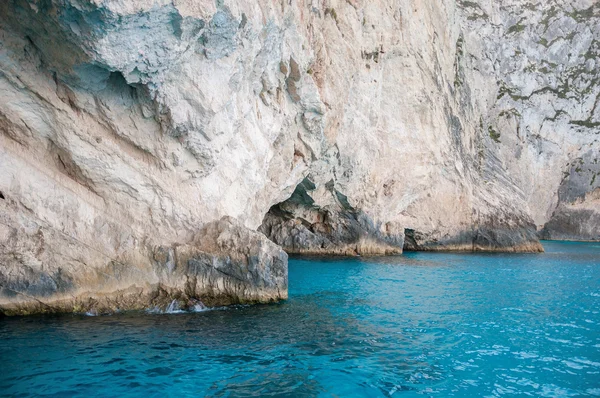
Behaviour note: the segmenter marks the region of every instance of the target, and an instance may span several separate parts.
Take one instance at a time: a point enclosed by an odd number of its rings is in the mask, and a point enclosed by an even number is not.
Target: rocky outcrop
[[[290,199],[272,207],[266,215],[259,230],[289,253],[300,254],[330,254],[351,256],[356,255],[366,255],[397,254],[402,253],[404,238],[404,230],[390,223],[376,225],[367,215],[349,205],[347,197],[336,191],[332,184],[323,188],[322,192],[315,192],[316,186],[307,178],[297,186]],[[321,195],[320,206],[315,204],[314,196]]]
[[[111,313],[126,310],[158,309],[163,311],[168,308],[189,309],[208,306],[278,301],[287,298],[287,254],[263,235],[249,230],[233,219],[226,217],[203,227],[190,243],[182,245],[151,247],[138,246],[136,251],[118,259],[108,259],[99,251],[81,250],[81,242],[30,220],[20,220],[22,228],[4,228],[0,237],[0,263],[0,282],[1,312],[8,315],[38,313],[75,312],[96,314]],[[3,212],[2,225],[17,224],[17,220],[6,219],[9,212]],[[61,251],[48,249],[60,247]]]
[[[544,226],[540,234],[541,239],[587,241],[600,241],[600,233],[599,229],[600,221],[600,189],[597,189],[592,192],[584,194],[585,196],[576,198],[570,202],[560,202],[558,206],[553,213],[551,219]]]
[[[291,253],[386,254],[409,250],[473,250],[540,251],[537,231],[547,237],[598,238],[597,166],[599,129],[598,4],[591,0],[418,1],[412,0],[260,0],[249,2],[233,0],[9,0],[0,2],[0,239],[4,261],[0,264],[0,284],[20,292],[21,305],[47,302],[37,284],[52,286],[60,297],[79,297],[84,292],[115,297],[135,284],[134,273],[149,286],[170,286],[167,300],[184,291],[183,277],[170,284],[154,274],[155,248],[189,247],[203,228],[229,216],[242,236],[259,229]],[[283,297],[262,271],[243,278],[243,288],[224,287],[211,278],[199,278],[196,293],[187,295],[183,301],[213,292],[251,301]],[[258,256],[257,269],[268,269],[273,256]],[[16,299],[3,289],[0,307],[5,308]],[[126,308],[153,302],[149,295]],[[93,275],[117,275],[105,280]],[[241,242],[230,254],[243,250]]]

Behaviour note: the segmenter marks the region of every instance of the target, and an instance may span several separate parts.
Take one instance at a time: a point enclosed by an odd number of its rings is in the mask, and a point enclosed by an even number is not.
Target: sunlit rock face
[[[600,134],[600,68],[597,63],[600,48],[600,4],[592,1],[569,2],[553,1],[461,1],[391,6],[395,13],[364,8],[365,21],[360,30],[349,29],[349,8],[336,9],[336,29],[324,29],[327,65],[319,82],[324,102],[332,106],[327,115],[326,135],[335,141],[333,155],[325,160],[331,167],[314,164],[307,177],[313,184],[302,204],[292,198],[274,207],[265,219],[264,231],[288,251],[320,253],[334,242],[322,226],[344,223],[349,214],[365,214],[378,231],[373,236],[400,237],[404,228],[404,250],[492,250],[539,251],[536,234],[544,238],[599,240]],[[344,46],[335,40],[366,44],[369,31],[376,32],[378,51],[363,51],[338,62],[334,55]],[[354,252],[361,253],[362,234],[354,234]],[[344,84],[337,83],[341,75],[346,79]],[[340,213],[349,203],[351,211]],[[341,193],[347,204],[337,200]],[[388,250],[385,241],[380,251]]]
[[[0,307],[30,311],[87,309],[124,309],[150,306],[154,297],[181,299],[182,305],[204,299],[214,304],[282,299],[288,292],[285,254],[254,231],[258,230],[291,253],[390,254],[404,250],[465,250],[540,251],[537,232],[549,238],[599,239],[599,149],[599,6],[590,1],[401,1],[65,0],[6,0],[0,8]],[[175,279],[156,272],[157,260],[180,247],[217,258],[201,275],[216,275],[230,267],[239,271],[225,283],[211,277],[198,278],[193,291],[188,286],[190,258],[171,262]],[[239,242],[228,250],[199,249],[208,225],[224,222],[234,223]],[[138,299],[109,301],[135,293]],[[77,306],[64,297],[77,297]]]

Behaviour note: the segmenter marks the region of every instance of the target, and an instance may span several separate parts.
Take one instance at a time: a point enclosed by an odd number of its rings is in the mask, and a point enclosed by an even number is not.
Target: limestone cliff
[[[462,22],[465,40],[466,55],[462,64],[465,72],[465,82],[476,88],[475,105],[481,111],[483,127],[496,142],[496,153],[507,173],[523,193],[531,216],[543,238],[555,239],[600,240],[600,207],[597,199],[600,192],[600,166],[598,162],[600,147],[600,2],[592,0],[564,1],[547,1],[459,2],[463,10]]]
[[[480,0],[476,1],[354,0],[7,0],[0,3],[0,309],[10,311],[127,309],[178,300],[185,306],[202,299],[213,304],[275,300],[287,296],[286,255],[254,230],[259,230],[289,252],[356,254],[400,253],[403,249],[541,251],[536,233],[552,238],[600,239],[598,139],[600,130],[599,6],[592,1]],[[202,257],[202,269],[192,267]]]

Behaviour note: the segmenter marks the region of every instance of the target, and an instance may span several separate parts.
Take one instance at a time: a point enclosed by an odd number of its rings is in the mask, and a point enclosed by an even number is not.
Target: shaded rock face
[[[600,187],[593,191],[571,201],[560,202],[558,206],[555,210],[550,221],[546,223],[540,234],[541,239],[600,241],[600,214],[598,210],[600,207]]]
[[[127,310],[156,309],[164,311],[168,308],[187,309],[207,306],[278,301],[287,298],[287,254],[263,235],[247,229],[236,220],[225,217],[220,220],[206,224],[191,242],[185,245],[150,247],[139,251],[135,258],[119,260],[87,259],[76,243],[68,245],[39,225],[29,224],[30,230],[14,229],[4,232],[0,254],[0,297],[1,311],[8,315],[34,313],[79,312],[98,314]],[[63,243],[64,252],[59,254],[44,249],[44,239],[50,244]],[[62,260],[67,256],[79,256],[79,262],[74,264]]]
[[[401,254],[404,241],[404,234],[403,230],[389,223],[376,225],[367,215],[350,206],[345,196],[333,188],[333,184],[325,185],[321,192],[317,191],[315,185],[307,177],[297,187],[290,199],[272,207],[266,215],[259,230],[289,253],[302,254],[368,255],[377,254]],[[317,194],[321,196],[320,205],[316,205],[315,198]]]
[[[599,129],[598,4],[592,1],[537,1],[295,0],[291,1],[181,0],[8,0],[0,2],[0,182],[1,308],[34,308],[40,301],[64,309],[86,294],[103,304],[98,309],[151,307],[159,298],[201,299],[215,302],[264,301],[285,296],[284,288],[269,279],[271,255],[254,255],[257,228],[290,252],[356,254],[398,253],[401,249],[540,251],[537,230],[549,237],[598,239],[597,169]],[[197,277],[192,290],[187,280],[197,273],[179,249],[194,252],[199,231],[230,216],[241,241],[229,254],[251,250],[229,267],[217,262],[214,266],[232,275],[226,284],[216,277]],[[167,270],[175,264],[176,279],[164,276],[153,267],[161,260]],[[204,266],[201,275],[225,275]],[[201,251],[222,259],[226,252],[212,250]],[[123,297],[111,305],[107,297]]]

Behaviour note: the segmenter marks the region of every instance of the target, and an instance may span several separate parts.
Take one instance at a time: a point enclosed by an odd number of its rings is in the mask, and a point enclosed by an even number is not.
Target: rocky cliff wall
[[[372,60],[368,51],[357,63],[347,84],[336,84],[334,68],[327,68],[325,82],[349,90],[343,95],[334,90],[343,127],[335,130],[336,157],[328,169],[334,171],[326,177],[321,168],[309,173],[312,189],[302,204],[293,198],[271,209],[262,228],[273,240],[293,252],[326,252],[340,240],[328,232],[348,218],[358,221],[368,214],[377,232],[369,233],[369,227],[346,227],[348,251],[362,252],[362,236],[382,236],[380,250],[385,252],[390,237],[400,243],[403,230],[405,250],[538,250],[535,233],[544,238],[586,240],[600,239],[598,195],[599,109],[598,50],[600,5],[592,0],[566,3],[561,1],[461,1],[399,7],[394,28],[381,30],[382,39],[394,33],[397,40],[385,43]],[[335,34],[327,31],[328,45],[336,49]],[[347,38],[353,32],[344,31],[339,11],[336,28],[342,26],[342,35]],[[352,42],[363,43],[363,31],[353,37]],[[339,212],[349,204],[352,212]],[[344,195],[345,205],[337,199]]]
[[[113,303],[100,308],[133,308],[151,298],[131,304],[121,292],[131,289],[186,303],[220,297],[211,303],[270,300],[285,297],[287,282],[284,256],[252,231],[258,229],[289,252],[356,254],[400,253],[403,249],[541,251],[537,235],[575,239],[598,239],[598,132],[598,5],[592,2],[502,1],[345,1],[71,0],[6,0],[0,8],[0,308],[65,308],[74,301],[92,303],[109,296]],[[205,228],[225,222],[241,241],[228,252],[209,242],[221,241]],[[192,257],[217,258],[203,271],[195,290],[185,289]],[[182,261],[161,260],[177,278],[156,272],[159,260],[181,246],[190,252]],[[234,283],[222,283],[205,276],[231,269],[241,270]],[[278,272],[257,272],[273,263]]]
[[[476,107],[481,111],[483,127],[494,139],[494,150],[507,172],[522,192],[541,237],[555,239],[596,240],[600,238],[599,208],[597,198],[600,191],[600,167],[598,161],[600,149],[600,64],[600,3],[592,0],[567,1],[544,1],[462,2],[466,55],[464,65],[467,82],[477,90]]]

